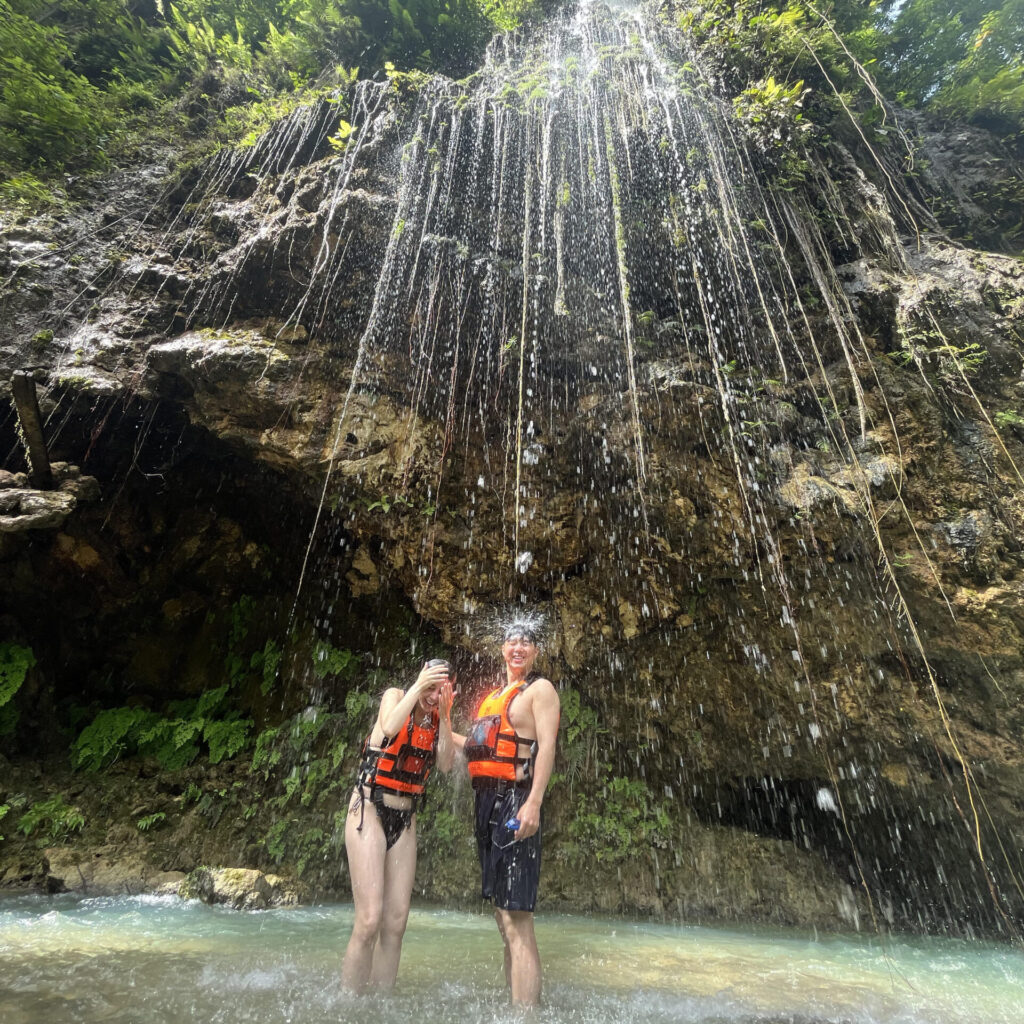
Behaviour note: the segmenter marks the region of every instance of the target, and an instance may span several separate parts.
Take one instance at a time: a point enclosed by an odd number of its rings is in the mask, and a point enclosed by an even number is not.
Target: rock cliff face
[[[36,374],[53,453],[99,480],[100,494],[39,522],[13,477],[0,477],[0,621],[5,636],[37,653],[14,760],[66,742],[49,724],[71,704],[154,702],[219,686],[224,674],[226,616],[242,594],[253,602],[253,636],[279,637],[284,654],[273,688],[249,683],[243,703],[261,726],[314,706],[345,716],[346,696],[366,682],[316,671],[310,655],[325,638],[389,673],[408,674],[428,644],[451,651],[468,695],[485,686],[494,667],[493,624],[521,600],[547,617],[551,636],[543,666],[567,690],[561,760],[550,803],[549,903],[573,907],[840,924],[873,917],[903,926],[980,926],[999,931],[1024,910],[1015,884],[1024,836],[1024,659],[1024,382],[1024,268],[1017,258],[967,248],[935,232],[899,240],[900,254],[867,243],[834,245],[836,281],[864,344],[847,359],[827,315],[802,293],[823,353],[786,378],[720,363],[665,310],[644,311],[634,324],[635,378],[627,388],[606,379],[600,360],[623,345],[623,322],[583,325],[587,348],[550,357],[544,414],[516,424],[516,344],[491,366],[488,388],[421,369],[402,341],[423,327],[403,320],[379,346],[366,346],[367,322],[400,297],[380,294],[391,237],[403,230],[402,151],[424,109],[391,88],[362,94],[361,125],[378,124],[356,154],[329,146],[338,111],[328,105],[295,114],[253,149],[170,174],[158,166],[109,184],[94,208],[6,227],[0,252],[4,277],[0,380],[23,368]],[[437,811],[425,823],[424,893],[454,900],[470,895],[474,868],[464,832]],[[246,832],[250,820],[272,830],[276,812],[237,800],[207,858],[250,865],[281,858]],[[162,799],[193,837],[199,821],[171,782]],[[189,871],[203,858],[192,838],[160,866]],[[9,470],[22,470],[11,413],[0,424]],[[326,891],[345,887],[338,853],[317,868]],[[3,880],[40,878],[46,869],[24,865]],[[848,196],[850,224],[872,212]],[[423,237],[419,247],[458,246],[458,240]],[[638,424],[647,471],[635,472]],[[451,807],[465,814],[466,793],[450,790]],[[742,416],[721,412],[723,388]],[[554,290],[555,265],[537,271]],[[344,786],[321,820],[344,805]]]

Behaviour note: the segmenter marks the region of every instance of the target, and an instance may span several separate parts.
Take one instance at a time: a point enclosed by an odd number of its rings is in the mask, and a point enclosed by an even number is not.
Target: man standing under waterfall
[[[532,670],[539,651],[538,625],[533,621],[514,621],[504,632],[502,653],[506,668],[504,683],[484,698],[463,744],[476,797],[476,835],[482,874],[482,896],[494,904],[497,924],[504,943],[504,969],[513,1004],[537,1006],[541,990],[541,964],[534,931],[534,917],[541,863],[541,807],[553,767],[560,712],[559,695],[550,681]]]

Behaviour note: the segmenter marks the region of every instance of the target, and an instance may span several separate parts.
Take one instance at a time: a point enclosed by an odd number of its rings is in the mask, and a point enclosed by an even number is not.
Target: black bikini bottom
[[[390,850],[395,844],[412,821],[414,809],[404,809],[387,806],[383,801],[383,795],[377,790],[370,799],[375,809],[386,839],[386,850]],[[364,819],[366,798],[360,788],[360,823],[356,831],[362,831]]]
[[[390,850],[395,844],[412,821],[413,809],[398,809],[387,806],[381,802],[374,801],[375,808],[386,839],[386,849]]]

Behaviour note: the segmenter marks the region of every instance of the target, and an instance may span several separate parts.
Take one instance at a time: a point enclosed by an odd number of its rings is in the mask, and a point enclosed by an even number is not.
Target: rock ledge
[[[310,901],[309,891],[300,881],[271,874],[266,874],[254,869],[200,867],[191,872],[177,888],[178,895],[185,899],[199,899],[206,904],[226,904],[238,909],[253,910],[279,906],[292,906]]]

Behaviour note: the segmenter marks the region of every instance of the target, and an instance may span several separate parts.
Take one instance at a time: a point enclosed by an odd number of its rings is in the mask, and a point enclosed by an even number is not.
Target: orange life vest
[[[402,728],[393,740],[385,739],[381,748],[371,748],[368,737],[363,749],[363,759],[359,772],[359,783],[370,785],[371,791],[382,789],[397,794],[421,798],[436,757],[439,716],[435,710],[428,726],[422,726],[415,724],[415,712],[411,714]]]
[[[508,711],[512,702],[537,677],[531,677],[516,687],[496,689],[486,696],[478,709],[477,716],[466,738],[464,749],[470,775],[474,781],[487,779],[515,781],[518,765],[526,765],[526,778],[529,778],[535,751],[535,740],[521,738],[513,728],[508,717]],[[520,744],[532,744],[530,754],[525,757],[519,755]]]

